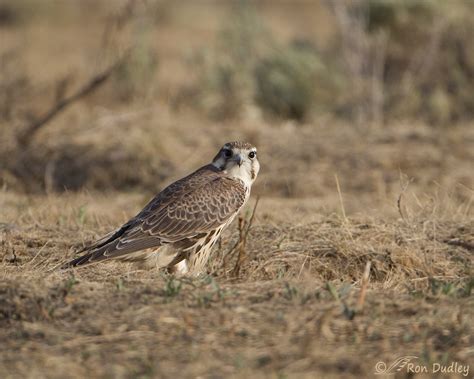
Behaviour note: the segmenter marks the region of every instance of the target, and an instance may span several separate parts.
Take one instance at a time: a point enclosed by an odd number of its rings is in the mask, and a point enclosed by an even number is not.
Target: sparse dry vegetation
[[[403,355],[414,355],[420,365],[457,362],[474,370],[473,300],[474,200],[474,130],[472,122],[472,5],[467,1],[452,1],[449,6],[436,1],[241,2],[95,1],[39,3],[27,0],[0,3],[0,284],[0,378],[171,378],[307,378],[372,377],[377,362],[391,363]],[[127,220],[165,185],[207,162],[223,142],[236,139],[249,140],[258,146],[262,169],[246,211],[223,235],[203,278],[182,278],[113,261],[76,270],[55,270],[81,247]],[[109,67],[116,67],[92,91],[75,99],[33,133],[25,131]],[[417,375],[399,371],[395,377],[432,377],[431,373]],[[459,373],[447,373],[440,377],[465,377]]]
[[[222,253],[235,244],[240,235],[236,225],[224,235],[221,250],[217,250],[208,276],[198,279],[178,278],[114,262],[69,272],[49,271],[72,255],[72,248],[109,230],[112,225],[142,204],[139,197],[129,195],[113,196],[69,195],[60,197],[21,198],[5,193],[2,208],[15,223],[2,225],[3,278],[0,290],[2,339],[2,369],[5,377],[67,376],[82,377],[91,374],[100,377],[130,376],[167,377],[177,376],[287,377],[341,376],[358,377],[371,374],[376,361],[392,361],[401,355],[416,355],[424,363],[455,360],[464,364],[472,364],[472,278],[473,224],[465,209],[442,216],[435,209],[440,203],[433,203],[404,220],[388,213],[376,216],[358,215],[344,219],[338,214],[299,217],[295,211],[302,206],[309,214],[322,209],[308,201],[262,200],[250,231],[246,254],[235,278],[235,254],[224,267]],[[357,308],[366,262],[371,262],[370,279],[363,309]],[[18,360],[18,354],[27,354],[28,360]],[[20,211],[26,207],[31,211],[26,214]]]

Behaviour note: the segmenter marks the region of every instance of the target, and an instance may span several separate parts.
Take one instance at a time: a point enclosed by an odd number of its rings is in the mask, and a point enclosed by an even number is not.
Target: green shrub
[[[211,118],[220,119],[232,118],[240,115],[248,105],[252,105],[254,92],[253,71],[257,61],[272,43],[254,7],[245,1],[235,2],[231,18],[227,20],[217,36],[217,41],[213,48],[201,51],[193,56],[189,63],[196,76],[196,80],[192,89],[186,89],[195,105],[205,111]]]
[[[249,107],[253,108],[258,107],[269,116],[293,119],[301,121],[308,117],[312,112],[331,109],[338,95],[340,75],[334,71],[330,71],[322,56],[309,41],[301,40],[285,45],[276,42],[269,33],[255,9],[246,2],[241,2],[236,5],[232,20],[219,33],[216,48],[197,53],[190,62],[197,77],[196,84],[191,91],[188,87],[187,98],[213,118],[221,119],[237,117]]]
[[[140,43],[132,52],[129,58],[124,61],[116,71],[112,78],[113,96],[119,100],[126,101],[137,99],[142,99],[148,96],[153,89],[153,77],[156,70],[158,63],[153,51],[146,43]]]
[[[385,106],[388,117],[402,117],[423,118],[433,123],[444,124],[461,119],[470,119],[474,114],[474,102],[472,94],[474,90],[474,82],[472,78],[474,71],[474,42],[472,38],[474,31],[472,20],[474,13],[474,3],[463,1],[444,2],[428,0],[370,0],[368,4],[369,8],[369,15],[367,28],[369,35],[374,36],[381,31],[389,36],[386,48],[384,70]]]
[[[136,14],[132,14],[127,22],[129,22],[134,43],[131,50],[128,58],[118,68],[112,77],[110,90],[112,90],[111,97],[122,101],[141,100],[151,96],[156,82],[155,75],[159,64],[153,44],[153,32],[154,14],[147,15],[142,13],[147,10],[145,8]],[[111,50],[121,50],[116,46],[112,46]]]
[[[302,121],[314,111],[328,109],[337,96],[337,73],[331,73],[319,54],[311,45],[303,41],[298,41],[285,48],[274,50],[273,54],[259,61],[255,67],[256,103],[266,112],[279,117]]]
[[[195,56],[191,64],[197,79],[187,92],[188,100],[212,117],[220,119],[238,117],[250,107],[270,116],[302,121],[320,113],[331,113],[338,117],[348,118],[355,123],[380,122],[403,118],[422,119],[434,124],[445,124],[474,117],[474,41],[471,37],[474,33],[474,2],[459,1],[443,2],[432,0],[367,0],[359,2],[347,2],[342,13],[340,8],[336,9],[334,22],[338,28],[326,51],[315,49],[310,39],[287,44],[276,40],[265,27],[255,8],[244,2],[235,3],[234,12],[218,35],[216,46]]]

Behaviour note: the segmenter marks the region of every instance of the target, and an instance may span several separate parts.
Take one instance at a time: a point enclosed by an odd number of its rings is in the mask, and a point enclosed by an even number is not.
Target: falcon
[[[112,259],[119,259],[132,261],[143,260],[159,268],[166,268],[173,272],[184,274],[198,275],[204,272],[213,246],[224,229],[230,224],[249,198],[252,185],[257,177],[260,167],[257,157],[257,150],[253,145],[243,142],[231,142],[225,144],[211,162],[185,177],[171,184],[159,193],[135,216],[119,228],[104,237],[82,251],[83,255],[65,264],[63,268],[75,267]]]

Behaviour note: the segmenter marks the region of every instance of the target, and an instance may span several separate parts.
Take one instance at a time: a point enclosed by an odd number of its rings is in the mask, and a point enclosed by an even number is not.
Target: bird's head
[[[229,142],[223,146],[213,160],[212,164],[220,170],[225,171],[229,176],[240,179],[244,182],[245,185],[250,187],[256,178],[258,174],[260,167],[257,157],[257,148],[250,144],[243,142]]]

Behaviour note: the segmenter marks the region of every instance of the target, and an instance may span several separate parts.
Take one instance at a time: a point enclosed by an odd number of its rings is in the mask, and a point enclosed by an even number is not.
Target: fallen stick
[[[129,50],[124,55],[113,64],[105,70],[91,78],[88,82],[71,95],[60,99],[53,105],[51,109],[42,116],[34,121],[23,130],[18,137],[17,140],[20,146],[24,148],[28,147],[36,134],[39,130],[61,112],[63,111],[73,103],[78,100],[86,96],[95,90],[107,80],[111,75],[124,61],[129,55]]]

